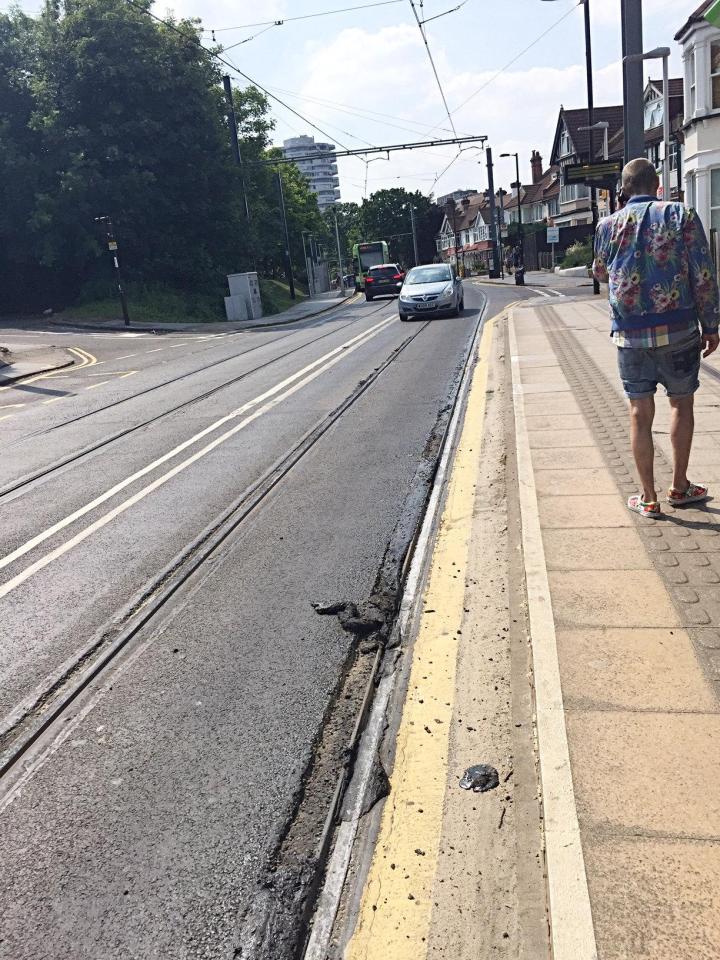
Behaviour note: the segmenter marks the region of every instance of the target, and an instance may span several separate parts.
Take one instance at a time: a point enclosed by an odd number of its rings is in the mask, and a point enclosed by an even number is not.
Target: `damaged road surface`
[[[146,958],[255,958],[286,960],[297,957],[321,868],[318,845],[347,757],[347,748],[376,656],[390,640],[406,555],[430,489],[440,440],[485,297],[466,284],[466,311],[455,320],[400,324],[394,303],[352,305],[294,330],[247,332],[242,340],[220,340],[171,352],[159,388],[154,367],[111,385],[112,397],[96,391],[13,418],[1,487],[37,475],[0,499],[6,517],[0,595],[5,638],[0,641],[0,842],[0,960]],[[205,558],[185,575],[183,550],[193,543],[212,544]],[[135,430],[148,408],[131,398],[152,386],[155,422]],[[212,524],[240,497],[237,517],[221,536]],[[178,415],[171,411],[193,390],[202,398]],[[116,651],[111,645],[128,623],[136,624]],[[194,361],[197,372],[172,384]],[[377,795],[388,786],[379,769]]]

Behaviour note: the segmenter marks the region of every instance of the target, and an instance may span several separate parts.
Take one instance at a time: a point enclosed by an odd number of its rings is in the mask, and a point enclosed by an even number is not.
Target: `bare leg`
[[[672,485],[674,490],[684,493],[689,485],[687,472],[694,431],[694,395],[670,398],[671,414],[670,435],[673,451],[673,478]]]
[[[655,403],[654,396],[630,399],[631,433],[631,439],[632,449],[642,489],[643,500],[647,502],[654,502],[657,498],[654,479],[654,449],[652,433],[652,427],[655,411]]]

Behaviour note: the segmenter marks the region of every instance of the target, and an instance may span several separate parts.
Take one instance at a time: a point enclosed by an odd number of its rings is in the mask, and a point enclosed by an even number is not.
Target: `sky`
[[[179,0],[155,0],[156,15],[200,16],[204,25],[227,49],[226,58],[305,118],[301,119],[275,100],[272,109],[276,124],[274,142],[305,133],[353,149],[454,136],[409,0],[395,0],[371,7],[369,0]],[[574,108],[586,106],[583,6],[575,0],[466,0],[461,9],[426,23],[427,38],[457,135],[486,136],[494,154],[496,186],[514,181],[514,160],[499,158],[501,152],[519,152],[522,182],[530,181],[530,152],[536,148],[548,164],[560,106]],[[397,186],[438,195],[462,188],[486,189],[484,154],[475,148],[437,147],[390,154],[390,159],[339,158],[341,199],[358,201],[375,190]],[[621,104],[621,53],[620,0],[590,0],[595,105]],[[643,0],[644,49],[664,45],[672,48],[671,76],[681,76],[680,48],[672,38],[700,0]],[[420,19],[430,18],[456,7],[461,0],[414,0]],[[364,8],[285,23],[279,27],[250,26],[262,22],[359,6]],[[661,61],[645,65],[655,78],[661,76]],[[21,0],[21,7],[30,10],[40,0]],[[312,128],[310,121],[322,129],[325,135]]]

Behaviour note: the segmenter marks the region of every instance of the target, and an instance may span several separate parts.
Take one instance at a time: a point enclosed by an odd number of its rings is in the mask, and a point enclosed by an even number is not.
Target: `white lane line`
[[[217,430],[220,426],[257,407],[255,412],[164,474],[57,548],[39,559],[0,587],[0,598],[4,597],[36,572],[49,564],[179,473],[206,455],[262,415],[312,381],[352,352],[372,339],[396,320],[394,314],[344,344],[337,347],[217,421],[164,455],[115,485],[93,500],[35,536],[0,560],[0,569],[4,568],[106,501],[138,479],[146,475],[207,435]]]
[[[45,405],[54,403],[66,398],[69,394],[67,395],[59,396],[48,399],[41,401]]]
[[[551,294],[539,289],[535,288],[527,288],[530,289],[532,293],[533,292],[539,294],[544,297],[549,298],[551,298]]]
[[[26,405],[25,401],[20,403],[15,403],[0,405],[0,409],[18,408],[23,407]]]
[[[91,390],[110,382],[110,380],[105,380],[100,382],[94,383],[84,388],[86,391]]]
[[[143,352],[146,354],[149,354],[162,351],[162,350],[166,348],[156,348],[154,349]]]
[[[120,360],[134,357],[138,355],[137,353],[133,353],[121,356],[115,358],[116,360]]]
[[[519,356],[514,311],[510,311],[508,326],[511,362],[522,545],[525,569],[534,681],[538,754],[541,778],[551,945],[554,960],[598,960],[598,956],[570,762],[554,617],[539,515],[536,489],[519,368]]]
[[[552,288],[548,288],[549,291],[554,294],[558,297],[563,297],[566,295],[561,292]]]

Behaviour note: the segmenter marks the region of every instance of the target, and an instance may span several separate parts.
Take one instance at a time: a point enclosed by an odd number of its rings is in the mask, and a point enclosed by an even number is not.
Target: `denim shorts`
[[[680,397],[693,394],[699,387],[699,370],[702,344],[699,332],[693,332],[686,339],[670,345],[652,348],[617,347],[618,359],[618,368],[626,396],[631,399],[655,395],[658,382],[663,385],[668,397]]]

